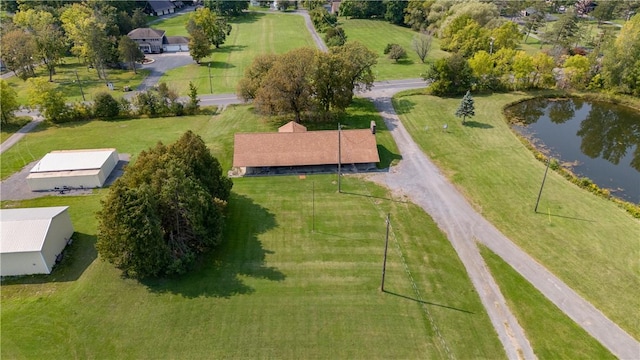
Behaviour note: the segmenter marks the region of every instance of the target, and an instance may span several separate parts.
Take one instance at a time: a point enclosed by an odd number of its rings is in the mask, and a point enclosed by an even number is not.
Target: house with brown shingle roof
[[[235,133],[234,143],[233,174],[246,175],[265,173],[277,173],[284,168],[290,171],[303,172],[334,170],[339,161],[344,165],[353,165],[362,170],[373,168],[380,161],[374,131],[367,129],[308,131],[303,125],[292,122],[280,127],[279,132],[269,133]]]
[[[164,30],[148,28],[137,28],[128,33],[127,36],[133,40],[139,45],[140,49],[143,53],[157,53],[166,52],[189,51],[189,38],[182,36],[166,36]]]
[[[143,53],[159,53],[163,51],[163,45],[165,37],[165,31],[156,29],[148,28],[138,28],[129,32],[127,36],[133,40],[139,45],[140,49]]]

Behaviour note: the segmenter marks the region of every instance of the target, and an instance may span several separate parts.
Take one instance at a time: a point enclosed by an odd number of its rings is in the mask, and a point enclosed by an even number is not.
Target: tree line
[[[345,0],[340,4],[339,15],[354,18],[379,19],[411,28],[428,36],[439,37],[441,49],[452,54],[450,58],[435,61],[422,76],[433,84],[431,89],[437,94],[464,94],[470,87],[479,90],[505,90],[553,87],[579,89],[605,90],[634,95],[640,95],[640,38],[637,12],[640,8],[640,0],[625,1],[555,0],[492,1],[412,0],[407,1],[389,0],[374,2],[359,0]],[[605,21],[621,17],[627,20],[616,37],[609,28],[602,28],[597,35],[586,35],[583,20],[586,16],[598,20],[598,27]],[[339,27],[336,15],[328,13],[324,8],[317,7],[310,12],[316,26],[321,31]],[[549,45],[549,49],[532,56],[518,50],[524,36],[525,41],[536,33],[541,45]],[[395,61],[403,57],[405,51],[395,44],[388,44],[385,54]],[[308,6],[318,6],[318,2],[308,1]],[[586,44],[589,50],[584,49],[580,44]]]
[[[256,57],[253,62],[245,71],[244,77],[240,80],[237,90],[238,96],[246,101],[252,101],[255,107],[260,113],[268,115],[293,115],[296,122],[323,119],[336,112],[344,111],[351,102],[355,91],[359,89],[370,89],[374,80],[373,67],[377,61],[377,55],[358,42],[350,42],[344,45],[331,47],[328,53],[309,48],[300,48],[281,55],[267,54]]]
[[[51,81],[57,67],[66,56],[76,56],[95,69],[99,79],[106,79],[106,69],[110,67],[119,67],[121,61],[129,62],[141,58],[138,46],[126,36],[132,29],[146,26],[146,17],[141,7],[125,6],[127,2],[110,2],[98,1],[68,2],[59,7],[53,7],[47,2],[38,2],[18,1],[18,10],[12,18],[6,17],[1,19],[0,35],[3,45],[2,59],[9,70],[13,71],[24,80],[35,75],[35,65],[42,64],[46,67]]]

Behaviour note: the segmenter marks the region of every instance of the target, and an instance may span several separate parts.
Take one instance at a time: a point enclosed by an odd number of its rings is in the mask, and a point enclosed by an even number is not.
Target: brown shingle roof
[[[241,133],[235,134],[233,167],[301,166],[308,165],[338,164],[338,130],[329,131],[288,132],[270,133]],[[380,161],[377,149],[375,136],[369,129],[341,130],[341,157],[342,163],[348,164],[355,163],[375,163]]]
[[[163,30],[148,28],[138,28],[131,31],[127,34],[131,39],[138,40],[157,38],[162,38],[166,32]]]
[[[279,126],[278,132],[282,133],[285,132],[306,132],[307,128],[304,126],[293,121],[290,121],[290,122],[280,127]]]

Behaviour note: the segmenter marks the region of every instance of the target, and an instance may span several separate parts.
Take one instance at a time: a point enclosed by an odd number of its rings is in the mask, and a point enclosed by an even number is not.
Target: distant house
[[[128,33],[128,36],[137,43],[143,53],[156,53],[169,52],[188,51],[189,49],[188,45],[189,39],[182,36],[166,36],[164,30],[148,28],[137,28]]]
[[[278,133],[241,133],[235,134],[234,142],[233,173],[239,175],[273,172],[277,173],[282,168],[292,169],[301,172],[316,171],[326,171],[328,166],[332,167],[338,164],[338,154],[340,154],[340,162],[345,165],[350,164],[364,170],[375,167],[376,163],[380,161],[376,142],[374,129],[335,130],[309,131],[303,126],[293,121],[279,128]],[[309,169],[314,166],[314,170]]]
[[[161,53],[163,50],[163,44],[165,36],[165,31],[149,28],[137,28],[128,33],[128,37],[135,41],[139,45],[140,49],[144,53]]]
[[[165,0],[149,0],[146,4],[144,10],[146,13],[152,16],[160,16],[170,14],[175,12],[176,6],[173,1]]]

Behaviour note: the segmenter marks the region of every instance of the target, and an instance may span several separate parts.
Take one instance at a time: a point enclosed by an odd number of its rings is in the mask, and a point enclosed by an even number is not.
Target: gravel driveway
[[[510,359],[524,358],[529,359],[536,357],[522,329],[506,304],[504,298],[480,255],[476,242],[483,243],[508,263],[565,313],[620,359],[640,359],[640,344],[622,329],[507,238],[477,212],[472,207],[460,193],[428,158],[413,140],[400,121],[393,108],[391,101],[393,90],[368,92],[367,96],[373,100],[397,144],[402,156],[400,163],[389,172],[372,175],[370,179],[406,196],[426,211],[446,234],[460,257],[485,307]]]

